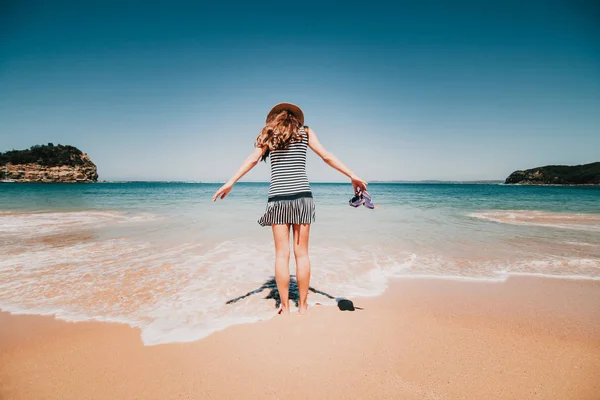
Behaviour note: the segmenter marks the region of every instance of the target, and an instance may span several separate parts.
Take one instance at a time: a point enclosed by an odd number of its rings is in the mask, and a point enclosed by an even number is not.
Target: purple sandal
[[[362,192],[361,196],[362,196],[364,200],[363,205],[366,207],[370,209],[374,209],[375,207],[372,201],[372,199],[368,192],[366,190]]]
[[[369,193],[365,190],[366,191],[359,192],[355,194],[353,198],[349,200],[349,205],[356,208],[362,205],[370,209],[374,209],[375,207],[372,201],[372,199]]]
[[[356,208],[357,207],[358,207],[365,202],[360,192],[359,192],[354,195],[354,197],[349,201],[349,205]]]

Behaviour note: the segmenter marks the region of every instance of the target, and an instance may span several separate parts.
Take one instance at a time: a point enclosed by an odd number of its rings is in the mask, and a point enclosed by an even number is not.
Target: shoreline
[[[66,322],[50,316],[0,314],[0,399],[31,399],[110,398],[114,399],[229,398],[236,396],[244,398],[560,398],[594,399],[600,389],[596,378],[600,375],[600,281],[570,280],[530,277],[512,277],[503,282],[477,282],[440,279],[393,279],[384,294],[377,297],[350,299],[363,310],[343,312],[334,307],[315,306],[307,317],[297,315],[228,327],[196,342],[143,346],[139,330],[122,324],[101,322]]]
[[[354,302],[369,301],[376,301],[397,286],[401,286],[414,284],[423,286],[428,285],[442,285],[446,284],[453,285],[502,285],[510,282],[524,280],[569,282],[586,284],[586,282],[597,283],[600,291],[600,277],[579,275],[550,275],[525,272],[521,273],[515,272],[505,275],[499,275],[495,278],[489,277],[477,277],[442,275],[411,275],[388,278],[387,288],[381,293],[349,298]],[[70,324],[95,323],[125,326],[139,331],[142,339],[144,327],[136,323],[105,317],[91,317],[81,313],[77,316],[60,314],[50,311],[45,311],[38,309],[29,310],[18,307],[8,306],[0,307],[0,315],[5,314],[12,316],[19,316],[51,318],[56,321]],[[155,343],[149,343],[142,341],[143,345],[147,347],[176,344],[187,344],[203,340],[210,336],[231,328],[242,325],[250,325],[265,322],[271,318],[230,322],[227,326],[222,326],[199,338],[193,339],[187,338],[174,341],[159,341]],[[338,304],[316,302],[308,307],[327,308],[338,308]],[[309,296],[309,303],[312,295],[313,299],[318,293],[311,292]],[[292,315],[297,309],[292,303],[291,311]],[[349,299],[346,297],[337,297],[336,301]]]

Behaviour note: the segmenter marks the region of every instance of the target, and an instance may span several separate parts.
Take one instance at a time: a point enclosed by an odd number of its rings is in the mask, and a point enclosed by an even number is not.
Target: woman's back
[[[292,141],[287,149],[276,150],[270,151],[271,173],[271,181],[268,195],[270,199],[282,196],[286,197],[302,193],[306,193],[311,191],[306,172],[306,159],[308,143],[308,135],[302,126],[300,133],[302,137],[302,141]]]

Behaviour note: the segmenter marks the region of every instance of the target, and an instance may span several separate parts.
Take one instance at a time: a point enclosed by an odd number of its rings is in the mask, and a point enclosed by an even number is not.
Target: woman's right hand
[[[224,199],[227,194],[231,191],[233,185],[228,182],[224,184],[221,188],[219,188],[213,197],[212,200],[214,203],[218,198],[223,199]]]
[[[355,193],[361,192],[366,190],[368,183],[360,178],[356,176],[352,176],[351,179],[352,183]]]

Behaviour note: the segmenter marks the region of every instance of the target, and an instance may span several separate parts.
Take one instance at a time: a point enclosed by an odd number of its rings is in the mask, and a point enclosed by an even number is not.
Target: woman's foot
[[[289,307],[286,307],[280,306],[277,312],[277,315],[289,315],[290,313]]]
[[[308,312],[308,307],[305,303],[305,305],[300,305],[298,308],[298,312],[302,315],[306,315]]]

